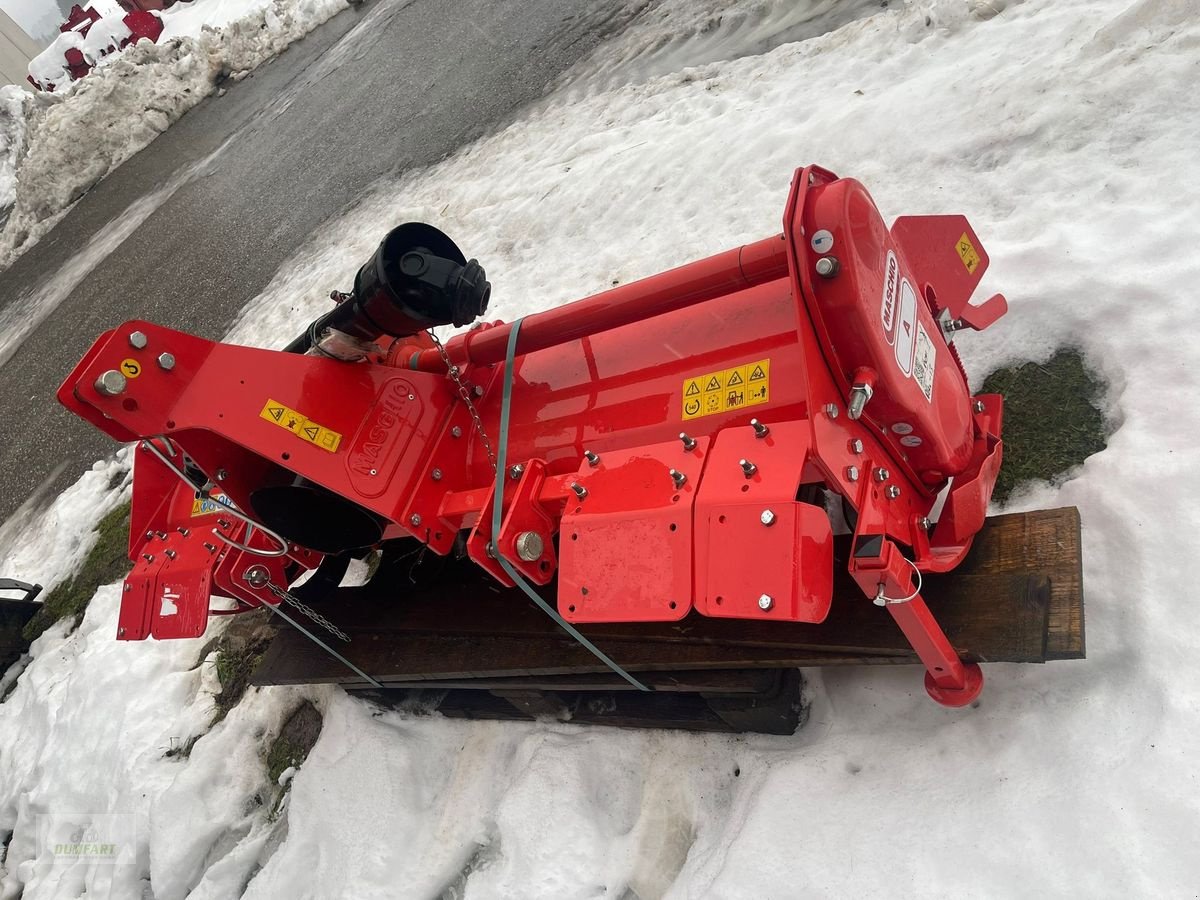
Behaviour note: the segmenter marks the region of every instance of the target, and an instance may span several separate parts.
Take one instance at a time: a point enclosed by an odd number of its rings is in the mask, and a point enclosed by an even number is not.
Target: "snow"
[[[966,213],[993,259],[979,296],[1004,290],[1011,310],[993,329],[958,342],[974,385],[994,367],[1076,345],[1108,383],[1109,446],[1060,483],[1030,485],[1008,509],[1077,505],[1082,512],[1089,660],[1040,666],[992,665],[978,708],[947,711],[928,701],[914,668],[811,671],[812,719],[793,737],[734,737],[582,728],[550,723],[471,723],[376,709],[333,689],[256,690],[222,723],[206,733],[204,642],[126,645],[111,640],[117,588],[101,589],[78,632],[49,631],[0,710],[0,830],[15,829],[0,883],[0,897],[76,896],[121,878],[117,897],[152,889],[155,897],[267,897],[592,897],[1193,896],[1200,881],[1200,800],[1195,767],[1200,631],[1191,609],[1188,539],[1199,527],[1198,336],[1190,325],[1199,278],[1200,96],[1192,88],[1200,55],[1200,22],[1190,0],[919,0],[846,22],[841,4],[806,23],[803,41],[777,23],[802,21],[795,2],[675,3],[648,12],[506,129],[377,191],[312,237],[233,327],[233,340],[277,347],[327,304],[391,225],[427,218],[485,264],[493,284],[493,316],[509,319],[778,231],[791,170],[812,160],[866,183],[886,217],[912,213]],[[82,552],[83,531],[113,499],[92,472],[46,514],[0,534],[5,568],[42,579]],[[34,852],[35,815],[65,809],[140,816],[138,867],[71,866]],[[301,697],[311,697],[326,718],[320,740],[294,776],[278,822],[267,816],[265,747]],[[202,734],[187,761],[161,757],[169,741]]]
[[[9,85],[0,88],[0,213],[14,202],[16,194],[16,161],[20,150],[23,146],[25,134],[24,109],[24,96],[26,92],[20,87]]]
[[[0,271],[53,227],[71,205],[112,170],[146,146],[188,110],[216,90],[220,79],[254,69],[348,5],[348,0],[256,0],[248,4],[226,0],[194,0],[163,13],[164,33],[157,44],[142,40],[118,54],[111,54],[87,77],[30,100],[23,114],[26,150],[8,159],[0,152],[0,185],[16,183],[12,210],[0,233]],[[0,108],[0,135],[18,126],[4,124],[11,114]],[[48,49],[43,57],[49,74],[55,59]],[[78,34],[66,39],[84,41]]]

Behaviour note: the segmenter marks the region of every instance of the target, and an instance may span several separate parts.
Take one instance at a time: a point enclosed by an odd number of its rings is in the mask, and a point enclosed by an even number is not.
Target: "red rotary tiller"
[[[335,307],[282,352],[220,344],[141,321],[129,322],[99,338],[57,393],[63,405],[119,441],[136,442],[130,559],[116,636],[121,639],[198,637],[210,616],[269,606],[329,648],[293,617],[299,576],[316,569],[309,583],[337,585],[350,557],[391,541],[418,543],[440,555],[459,549],[504,586],[517,584],[581,641],[575,623],[676,621],[688,616],[821,623],[831,607],[834,531],[853,531],[848,570],[867,597],[894,618],[926,667],[925,688],[941,704],[960,707],[977,697],[984,681],[978,665],[961,661],[921,597],[921,574],[947,572],[963,559],[981,526],[1001,461],[1002,397],[972,394],[951,339],[957,329],[987,327],[1006,311],[1002,296],[969,306],[989,259],[963,216],[900,217],[889,230],[862,184],[810,165],[794,177],[781,234],[509,324],[483,324],[440,344],[428,328],[471,323],[486,310],[490,289],[480,266],[430,225],[408,224],[390,233]],[[588,643],[612,669],[640,688],[637,678]],[[211,609],[213,594],[234,601]]]

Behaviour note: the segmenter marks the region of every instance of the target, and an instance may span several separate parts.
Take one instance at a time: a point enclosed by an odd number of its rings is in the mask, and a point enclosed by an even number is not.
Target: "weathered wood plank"
[[[384,683],[457,682],[474,677],[542,677],[605,672],[604,667],[517,592],[500,589],[471,564],[448,562],[442,580],[396,600],[396,585],[380,584],[341,592],[336,603],[321,608],[353,638],[342,650],[358,665]],[[928,578],[924,596],[962,657],[974,661],[1042,662],[1083,656],[1082,595],[1078,513],[1070,508],[990,518],[969,558],[952,574]],[[871,604],[844,574],[835,580],[835,602],[830,616],[822,625],[710,619],[694,614],[677,623],[597,625],[581,629],[631,672],[915,662],[917,658],[887,613]],[[273,643],[255,676],[255,683],[357,682],[349,671],[299,634],[285,629]],[[845,571],[844,548],[836,568]]]

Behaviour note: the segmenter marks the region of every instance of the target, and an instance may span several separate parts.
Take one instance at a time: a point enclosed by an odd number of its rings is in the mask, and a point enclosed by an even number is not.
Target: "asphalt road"
[[[287,257],[316,228],[350,204],[379,178],[436,161],[464,143],[511,120],[521,105],[540,96],[549,82],[623,22],[623,4],[602,0],[376,0],[340,14],[220,97],[210,97],[88,193],[42,241],[0,274],[0,311],[22,307],[70,274],[73,259],[91,242],[113,242],[115,231],[139,219],[127,211],[160,190],[168,195],[86,275],[0,367],[0,521],[71,484],[91,464],[115,451],[112,441],[59,407],[52,393],[97,335],[135,316],[218,339],[245,303],[260,292]]]

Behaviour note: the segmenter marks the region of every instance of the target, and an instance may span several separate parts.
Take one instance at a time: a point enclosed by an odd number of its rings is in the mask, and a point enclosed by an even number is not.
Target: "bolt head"
[[[454,438],[461,438],[462,434],[462,430],[461,427],[456,425],[451,428],[451,436]]]
[[[411,515],[409,520],[411,525],[415,527],[420,525],[422,520],[420,515],[415,513]]]
[[[481,398],[484,394],[484,388],[479,385],[474,385],[472,393],[477,398]]]
[[[518,480],[524,472],[524,464],[515,464],[509,467],[509,475],[511,479]]]
[[[223,481],[228,478],[228,474],[227,470],[223,468],[219,468],[216,472],[216,477],[217,481]]]
[[[761,610],[766,611],[770,610],[774,604],[773,598],[769,595],[764,593],[758,598],[758,605]]]
[[[777,518],[776,514],[771,509],[765,509],[760,515],[760,520],[763,525],[769,527],[775,523]]]
[[[862,440],[857,438],[850,441],[850,451],[856,454],[861,454],[865,448]]]
[[[839,414],[839,409],[837,405],[833,403],[829,403],[824,406],[824,410],[830,419],[836,419]]]
[[[918,518],[917,523],[918,527],[923,530],[928,531],[931,526],[931,522],[928,516],[922,516]]]
[[[984,401],[976,400],[973,405],[974,411],[977,413],[983,413],[985,409]]]
[[[123,393],[127,386],[127,378],[117,370],[107,370],[98,377],[94,386],[97,392],[106,396],[114,396]]]
[[[129,336],[129,342],[132,347],[136,349],[143,349],[147,346],[148,340],[145,334],[140,331],[134,331]]]
[[[269,583],[269,573],[265,566],[255,565],[246,570],[243,576],[243,580],[253,588],[261,588],[265,586]]]
[[[818,259],[815,264],[815,269],[818,275],[824,278],[832,278],[836,276],[840,267],[839,261],[834,257],[830,256],[826,256]]]
[[[874,471],[873,475],[875,480],[881,483],[887,480],[890,476],[889,470],[883,467],[877,467]]]
[[[439,468],[434,468],[431,473],[432,480],[436,481],[440,481],[443,477],[443,471]]]
[[[176,361],[174,355],[168,352],[162,352],[157,358],[158,365],[165,371],[170,371],[175,367]]]
[[[541,558],[544,548],[544,541],[539,533],[531,531],[519,533],[515,541],[515,547],[517,555],[522,561],[532,562]]]
[[[851,482],[858,482],[860,475],[860,471],[858,467],[854,465],[851,465],[846,468],[845,472],[847,480]]]
[[[895,500],[900,496],[901,490],[899,486],[895,485],[889,485],[885,492],[888,499]]]

